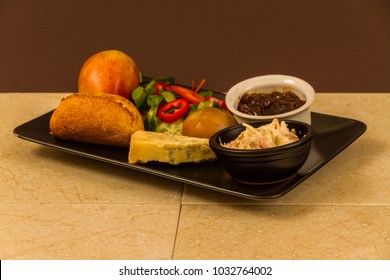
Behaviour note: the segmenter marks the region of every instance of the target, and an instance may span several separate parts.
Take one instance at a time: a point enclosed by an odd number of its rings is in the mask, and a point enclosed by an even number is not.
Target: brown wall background
[[[120,49],[133,57],[144,74],[149,76],[172,75],[181,83],[186,84],[206,78],[206,88],[222,91],[228,90],[234,83],[253,76],[278,73],[294,75],[309,81],[318,92],[390,92],[390,0],[323,0],[319,1],[245,0],[236,1],[194,0],[187,1],[173,0],[158,1],[148,0],[137,1],[75,0],[60,1],[42,0],[0,0],[0,92],[68,92],[77,90],[77,76],[82,63],[93,53],[106,49]]]

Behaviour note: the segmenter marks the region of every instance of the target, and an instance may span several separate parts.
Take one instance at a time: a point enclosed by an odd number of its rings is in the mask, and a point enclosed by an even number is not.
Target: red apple
[[[80,71],[78,81],[78,91],[81,93],[103,93],[116,94],[129,99],[132,91],[140,84],[139,71],[137,65],[131,57],[121,51],[115,50],[107,50],[100,52],[93,55],[84,63]]]

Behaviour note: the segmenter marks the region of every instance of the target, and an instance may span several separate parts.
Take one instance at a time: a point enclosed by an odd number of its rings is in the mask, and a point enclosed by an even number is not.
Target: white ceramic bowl
[[[285,75],[265,75],[248,79],[240,82],[228,90],[225,100],[228,109],[232,112],[238,123],[240,123],[257,120],[270,120],[277,118],[280,120],[296,120],[311,124],[311,114],[310,107],[315,99],[315,92],[312,86],[305,81],[296,77]],[[247,114],[236,110],[241,97],[245,93],[271,93],[275,91],[283,92],[289,90],[296,94],[300,99],[306,101],[304,105],[292,111],[277,115],[260,116]]]

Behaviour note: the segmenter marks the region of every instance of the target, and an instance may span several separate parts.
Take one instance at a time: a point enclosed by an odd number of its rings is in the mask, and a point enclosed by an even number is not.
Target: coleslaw
[[[284,121],[280,122],[278,119],[274,119],[271,123],[256,128],[246,123],[241,124],[245,127],[245,130],[234,140],[228,143],[220,143],[224,147],[234,149],[261,149],[274,147],[288,144],[296,141],[299,139],[294,129],[289,129]]]

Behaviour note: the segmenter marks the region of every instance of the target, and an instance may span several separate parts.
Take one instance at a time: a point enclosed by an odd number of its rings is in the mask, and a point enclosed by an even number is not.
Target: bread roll
[[[63,99],[52,115],[50,121],[50,131],[53,136],[63,139],[91,143],[118,146],[129,146],[131,136],[135,131],[144,129],[142,116],[133,103],[126,99],[120,96],[112,94],[85,94],[77,93]]]

